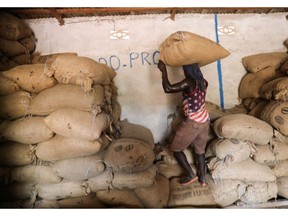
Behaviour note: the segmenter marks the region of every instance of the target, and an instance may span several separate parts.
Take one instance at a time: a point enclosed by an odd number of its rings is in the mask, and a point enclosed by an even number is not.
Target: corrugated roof
[[[92,7],[76,7],[72,8],[67,8],[1,8],[1,9],[14,15],[19,18],[24,19],[52,18],[55,18],[59,21],[60,25],[64,25],[64,19],[67,18],[79,17],[90,16],[103,16],[120,15],[124,16],[129,15],[157,14],[171,14],[172,20],[178,14],[182,13],[213,14],[246,14],[244,13],[262,14],[279,13],[288,12],[288,8],[275,8],[271,7],[255,8],[196,8],[189,7],[181,8],[176,7],[172,8],[164,7]]]

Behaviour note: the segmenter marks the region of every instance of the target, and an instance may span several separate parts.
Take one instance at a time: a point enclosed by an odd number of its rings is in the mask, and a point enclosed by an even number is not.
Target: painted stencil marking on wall
[[[158,63],[158,59],[159,51],[154,51],[133,52],[128,53],[127,56],[112,55],[105,57],[99,57],[97,62],[102,63],[108,65],[116,71],[122,68],[123,68],[127,67],[132,68],[137,65],[138,66],[139,64],[143,66],[144,65],[157,65]]]

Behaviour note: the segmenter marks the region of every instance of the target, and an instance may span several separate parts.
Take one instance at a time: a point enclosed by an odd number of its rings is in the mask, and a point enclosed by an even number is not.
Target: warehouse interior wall
[[[177,31],[189,31],[200,35],[217,42],[231,53],[228,57],[202,67],[202,73],[209,83],[207,95],[207,100],[227,109],[239,104],[238,89],[241,79],[246,73],[245,69],[242,64],[241,59],[246,56],[260,53],[279,52],[286,52],[283,42],[288,37],[288,22],[284,13],[274,14],[177,14],[174,21],[167,14],[128,16],[90,17],[81,17],[65,19],[65,25],[60,26],[56,19],[38,19],[26,20],[34,32],[37,39],[36,50],[43,55],[67,52],[74,52],[81,56],[89,57],[99,62],[104,63],[113,68],[117,74],[114,81],[118,89],[118,101],[122,108],[121,120],[126,119],[130,122],[144,126],[151,130],[156,142],[161,142],[171,131],[169,116],[177,111],[177,104],[181,103],[181,94],[165,94],[162,88],[161,73],[157,67],[159,52],[159,45],[171,34]],[[184,77],[181,67],[173,68],[168,66],[168,75],[171,83],[179,81]]]

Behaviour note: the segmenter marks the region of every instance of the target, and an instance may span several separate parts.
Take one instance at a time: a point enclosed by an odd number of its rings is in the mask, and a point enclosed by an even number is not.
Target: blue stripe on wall
[[[222,75],[221,64],[221,60],[217,60],[217,65],[218,77],[219,87],[220,101],[220,105],[224,110],[224,97],[223,90]],[[214,16],[215,31],[216,37],[216,42],[219,43],[218,28],[218,17],[216,13]]]

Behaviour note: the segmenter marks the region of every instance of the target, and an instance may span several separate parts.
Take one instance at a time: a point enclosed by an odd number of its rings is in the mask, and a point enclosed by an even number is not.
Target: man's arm
[[[185,79],[182,81],[178,83],[172,84],[170,83],[168,78],[166,66],[164,62],[160,60],[159,59],[158,66],[159,69],[162,73],[162,85],[165,93],[175,93],[184,91],[189,88],[191,87],[191,82],[190,84],[189,80]]]

